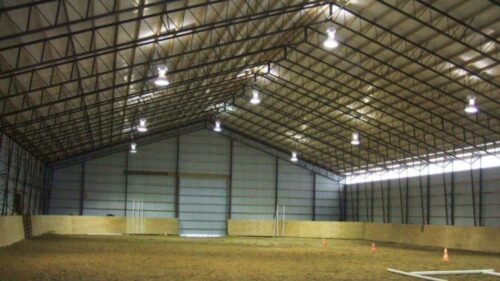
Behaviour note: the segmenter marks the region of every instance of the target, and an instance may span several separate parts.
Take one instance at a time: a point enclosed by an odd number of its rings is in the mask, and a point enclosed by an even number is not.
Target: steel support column
[[[80,185],[80,189],[79,214],[81,216],[83,215],[84,203],[84,186],[85,168],[85,162],[82,162],[81,165],[81,174]]]

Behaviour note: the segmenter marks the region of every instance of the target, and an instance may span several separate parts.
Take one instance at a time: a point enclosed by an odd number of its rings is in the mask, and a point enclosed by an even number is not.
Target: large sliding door
[[[226,234],[227,188],[227,180],[223,179],[197,178],[185,178],[181,177],[180,183],[179,214],[179,225],[180,235],[193,236],[222,236]]]

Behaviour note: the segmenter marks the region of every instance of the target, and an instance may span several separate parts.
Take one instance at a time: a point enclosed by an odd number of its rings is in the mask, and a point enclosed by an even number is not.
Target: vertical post
[[[29,183],[29,191],[28,200],[27,213],[30,214],[31,214],[32,195],[35,184],[36,174],[37,173],[36,168],[36,161],[34,158],[33,161],[31,168],[30,166],[31,173]]]
[[[23,180],[22,199],[23,204],[22,205],[22,212],[24,213],[26,198],[26,191],[28,187],[28,179],[31,178],[27,176],[30,175],[32,171],[30,167],[31,167],[31,163],[32,159],[31,157],[26,157],[25,162]],[[21,164],[20,162],[19,165]]]
[[[45,166],[42,162],[41,168],[42,166],[43,175],[40,191],[39,198],[40,202],[39,203],[39,208],[38,212],[42,214],[43,214],[46,207],[46,200],[45,202],[46,191],[45,189],[47,185],[47,170]]]
[[[453,165],[452,163],[451,181],[451,225],[455,225],[455,178],[453,169]]]
[[[390,223],[392,222],[391,215],[391,182],[388,178],[387,183],[387,200],[388,204],[387,209],[387,222]]]
[[[8,140],[8,148],[7,167],[4,195],[3,200],[2,215],[7,215],[8,211],[8,198],[9,188],[10,176],[11,164],[13,149],[13,141],[9,139]]]
[[[179,210],[180,190],[180,175],[179,177],[180,169],[180,136],[176,136],[176,160],[175,187],[175,217],[179,219]]]
[[[405,223],[408,224],[409,222],[409,178],[407,174],[406,181],[406,186],[405,203]]]
[[[50,167],[48,173],[48,187],[47,197],[46,210],[46,214],[49,214],[51,197],[53,182],[54,173],[54,169]]]
[[[430,224],[431,205],[431,197],[430,193],[431,189],[430,182],[430,175],[428,170],[427,177],[426,188],[427,202],[426,200],[427,206],[427,214],[426,212],[427,218],[427,224]]]
[[[14,185],[13,190],[14,198],[15,198],[18,191],[19,180],[23,158],[26,162],[26,154],[25,150],[22,154],[20,151],[20,147],[18,144],[16,151],[16,167],[15,169],[16,173]],[[26,180],[25,182],[27,172],[25,168],[24,170],[23,191],[23,197],[20,198],[24,201],[24,191],[26,184]],[[14,214],[16,208],[15,203],[14,203],[13,208],[11,214]],[[22,214],[24,210],[18,210],[22,213],[18,214],[18,215]],[[22,207],[24,208],[24,203],[23,205],[20,201]],[[13,201],[15,202],[16,200]]]
[[[479,207],[479,211],[478,209],[479,215],[478,213],[479,221],[479,226],[484,226],[483,211],[483,187],[484,189],[483,182],[483,175],[482,162],[482,158],[480,158],[479,177],[479,203],[478,201]]]
[[[343,187],[343,196],[342,200],[343,204],[343,220],[346,221],[347,221],[347,185],[344,184]]]
[[[423,186],[422,179],[421,170],[419,170],[419,186],[420,196],[421,214],[421,223],[422,225],[425,224],[425,212],[424,201]]]
[[[474,180],[474,176],[472,162],[471,164],[470,169],[470,173],[471,191],[471,195],[473,211],[473,220],[474,226],[477,226],[476,211],[476,198],[474,188],[475,190]]]
[[[445,168],[443,167],[442,179],[443,183],[443,195],[444,199],[445,211],[446,225],[449,225],[448,204],[448,197],[447,184],[446,179]]]
[[[278,205],[278,201],[279,179],[279,160],[276,156],[275,165],[275,205],[276,209]]]
[[[234,144],[232,139],[230,139],[229,168],[229,177],[228,182],[227,197],[226,202],[227,206],[226,221],[226,235],[228,235],[228,222],[231,218],[232,208],[232,197],[233,171],[233,156],[234,150],[233,146]]]
[[[372,180],[370,187],[370,204],[371,218],[371,222],[374,222],[374,183]]]
[[[354,187],[352,184],[350,187],[350,199],[351,211],[351,215],[352,221],[355,221],[355,212],[354,195]]]
[[[81,216],[83,215],[84,201],[84,185],[85,167],[85,162],[81,162],[81,172],[80,191],[80,200],[79,211],[79,215]]]
[[[356,187],[356,221],[359,221],[359,193],[360,187],[359,189],[359,185],[357,182]]]
[[[398,187],[399,191],[400,207],[400,211],[401,223],[404,223],[404,219],[403,202],[402,187],[401,182],[401,178],[399,174],[398,179]]]
[[[382,209],[382,213],[383,218],[382,220],[384,224],[386,221],[386,216],[385,205],[384,188],[383,183],[381,180],[379,183],[381,190],[381,197]]]
[[[370,210],[369,206],[368,191],[367,184],[365,181],[364,185],[365,201],[365,210],[366,218],[366,222],[369,222],[370,220],[369,210]]]
[[[124,216],[127,217],[128,201],[128,180],[129,162],[129,154],[131,154],[127,151],[126,150],[125,169],[125,188],[124,193],[125,191],[124,198]]]
[[[316,173],[313,172],[312,174],[313,176],[313,197],[312,214],[312,220],[315,221],[316,219],[316,196],[317,184]]]

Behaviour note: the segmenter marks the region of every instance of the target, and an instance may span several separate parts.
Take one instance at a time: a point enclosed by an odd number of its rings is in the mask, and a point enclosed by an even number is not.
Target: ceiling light
[[[468,104],[465,108],[465,112],[469,114],[474,114],[478,112],[478,109],[475,104],[475,96],[469,96],[468,99]]]
[[[139,125],[137,127],[137,131],[143,133],[143,132],[147,132],[146,120],[145,118],[141,118],[140,120],[139,118]]]
[[[221,122],[218,120],[215,121],[215,126],[213,130],[216,132],[221,132]]]
[[[132,142],[130,145],[130,153],[134,154],[137,153],[136,144],[137,143]]]
[[[337,40],[335,38],[336,30],[332,27],[331,27],[326,30],[328,38],[323,42],[324,47],[331,49],[336,48],[339,44]]]
[[[297,156],[297,152],[294,151],[293,150],[292,155],[290,159],[292,162],[297,162],[298,160]]]
[[[252,100],[251,98],[250,103],[255,105],[260,103],[261,101],[259,97],[259,91],[257,89],[253,89],[252,92]]]
[[[158,76],[155,81],[155,84],[158,86],[165,86],[169,85],[169,82],[166,77],[167,67],[162,65],[161,65],[157,67],[158,71]]]
[[[352,133],[352,137],[351,144],[354,145],[359,145],[360,143],[359,139],[359,135],[358,132],[354,132]]]

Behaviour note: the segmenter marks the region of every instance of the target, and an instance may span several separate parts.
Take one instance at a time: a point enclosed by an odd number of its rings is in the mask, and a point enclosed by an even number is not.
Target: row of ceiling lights
[[[325,48],[331,49],[335,48],[339,46],[339,42],[335,39],[336,31],[334,27],[330,27],[326,29],[327,37],[323,44]],[[158,72],[158,76],[155,80],[155,85],[162,87],[170,85],[166,76],[167,66],[161,65],[157,67]],[[475,103],[475,96],[470,96],[467,98],[468,102],[464,110],[468,114],[475,114],[479,111]],[[253,105],[258,105],[261,101],[258,90],[255,87],[252,91],[252,97],[249,102]],[[147,132],[146,122],[146,118],[139,119],[139,124],[136,128],[138,132],[142,133]],[[351,144],[356,146],[360,144],[359,136],[359,132],[353,132],[352,135]],[[216,120],[215,125],[213,130],[217,132],[222,132],[221,124],[220,120]],[[293,162],[298,162],[297,152],[292,151],[290,160]],[[130,153],[137,153],[136,143],[132,142],[131,145]]]

